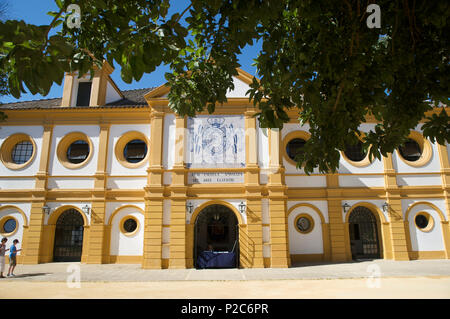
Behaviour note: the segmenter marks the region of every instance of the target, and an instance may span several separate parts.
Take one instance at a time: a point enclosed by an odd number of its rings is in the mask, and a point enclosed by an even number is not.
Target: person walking
[[[0,245],[0,278],[5,278],[5,276],[3,276],[3,274],[5,270],[5,252],[9,250],[10,249],[6,249],[6,243],[8,239],[5,237],[3,238],[2,239]]]
[[[13,273],[16,266],[16,256],[17,252],[21,251],[21,249],[17,249],[16,244],[20,243],[18,242],[20,241],[16,239],[13,241],[13,245],[10,248],[10,255],[9,268],[8,272],[7,277],[14,276],[15,276],[14,273]]]

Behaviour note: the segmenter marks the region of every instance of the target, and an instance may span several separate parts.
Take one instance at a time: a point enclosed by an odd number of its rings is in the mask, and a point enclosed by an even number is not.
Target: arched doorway
[[[76,210],[71,208],[63,212],[59,217],[56,223],[55,234],[53,257],[53,262],[66,262],[81,261],[82,249],[83,242],[84,222],[80,213]]]
[[[350,244],[351,246],[352,259],[373,259],[380,258],[380,247],[377,220],[371,210],[363,206],[358,206],[350,212],[349,221]]]
[[[231,260],[226,267],[217,267],[222,268],[239,267],[239,234],[238,221],[233,211],[229,208],[223,205],[218,204],[214,204],[206,207],[200,212],[196,219],[194,227],[194,266],[197,268],[207,268],[201,264],[204,253],[212,250],[217,253],[220,252],[222,257],[226,257],[225,253],[234,253],[234,259],[231,264]]]

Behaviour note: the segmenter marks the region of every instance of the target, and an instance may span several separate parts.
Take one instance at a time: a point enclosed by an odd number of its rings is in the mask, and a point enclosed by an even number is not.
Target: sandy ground
[[[44,282],[6,281],[0,283],[0,299],[23,299],[84,298],[157,299],[210,299],[214,298],[231,299],[279,299],[324,298],[328,299],[341,298],[345,299],[352,298],[374,299],[379,298],[423,298],[450,299],[450,277],[435,276],[427,277],[395,278],[367,279],[334,279],[312,280],[265,280],[243,281],[204,281],[128,282],[80,282],[80,288],[68,286],[77,284],[62,282]]]

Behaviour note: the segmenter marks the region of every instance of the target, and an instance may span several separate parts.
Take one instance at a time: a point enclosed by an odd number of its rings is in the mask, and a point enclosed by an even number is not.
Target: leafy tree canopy
[[[287,110],[297,110],[300,123],[309,123],[311,136],[297,162],[309,173],[316,167],[322,172],[336,171],[339,161],[339,151],[362,138],[364,147],[373,157],[380,158],[404,143],[410,131],[425,117],[424,136],[443,144],[450,141],[448,107],[427,117],[424,113],[433,110],[433,105],[449,104],[449,63],[450,5],[448,1],[385,0],[375,1],[380,9],[381,19],[380,28],[370,28],[367,22],[374,17],[365,9],[374,1],[354,0],[333,1],[321,0],[192,0],[184,11],[168,16],[169,0],[55,0],[60,10],[51,14],[54,18],[50,25],[37,26],[14,20],[0,22],[0,70],[8,75],[8,85],[12,96],[19,97],[26,87],[32,93],[47,94],[52,84],[62,82],[64,72],[75,71],[83,74],[106,59],[111,65],[120,64],[122,80],[129,83],[140,78],[162,64],[169,64],[172,71],[165,76],[171,88],[169,95],[170,107],[180,114],[192,116],[205,109],[213,113],[216,105],[226,101],[226,91],[233,88],[232,76],[237,74],[238,56],[245,46],[261,41],[262,49],[255,61],[259,80],[254,80],[248,93],[250,99],[259,107],[260,126],[281,128],[288,120]],[[369,115],[379,121],[375,128],[363,135],[359,127]],[[77,17],[66,9],[73,3],[80,6],[80,28],[72,26]],[[49,36],[51,28],[56,28],[56,34]]]

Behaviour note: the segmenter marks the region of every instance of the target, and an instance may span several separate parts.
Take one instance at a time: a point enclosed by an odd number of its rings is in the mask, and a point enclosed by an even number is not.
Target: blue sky
[[[8,5],[7,19],[24,20],[25,22],[40,25],[49,24],[53,18],[46,13],[50,11],[57,11],[58,8],[54,0],[0,0],[2,2],[6,1]],[[120,76],[120,70],[116,64],[117,67],[111,76],[121,90],[125,90],[152,87],[164,84],[164,73],[170,70],[167,66],[160,66],[152,74],[145,74],[139,82],[134,81],[130,84],[123,82]],[[5,96],[1,97],[1,102],[4,103],[61,97],[62,93],[62,86],[54,84],[47,96],[38,95],[33,95],[29,93],[21,95],[20,99],[16,99],[11,96]],[[246,47],[243,52],[239,57],[239,61],[242,66],[241,68],[251,74],[256,75],[256,68],[252,66],[253,60],[257,56],[258,48],[256,45],[251,47]],[[171,0],[171,8],[169,12],[170,15],[177,12],[182,12],[188,6],[190,1],[186,0]]]

